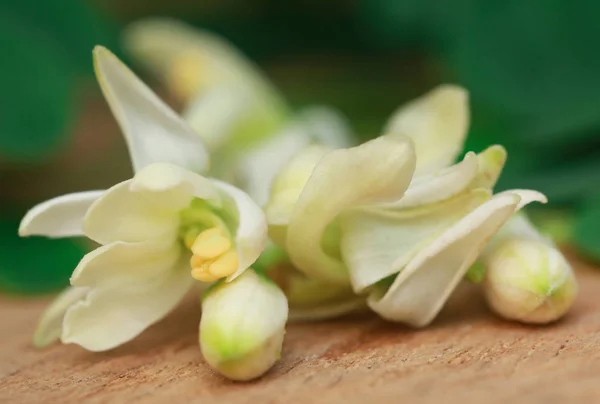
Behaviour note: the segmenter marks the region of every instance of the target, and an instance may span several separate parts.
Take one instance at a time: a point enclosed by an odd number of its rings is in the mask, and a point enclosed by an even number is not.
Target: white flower
[[[132,339],[149,326],[164,317],[182,298],[196,280],[210,282],[223,278],[230,281],[236,278],[256,260],[267,242],[266,224],[263,212],[245,193],[223,182],[206,178],[197,173],[207,168],[207,155],[200,139],[190,127],[165,104],[108,50],[98,46],[94,51],[96,73],[103,92],[121,127],[129,148],[135,172],[134,177],[103,191],[93,191],[62,196],[43,203],[30,210],[23,219],[19,231],[22,236],[41,235],[51,237],[86,236],[102,245],[84,257],[72,274],[71,280],[72,288],[62,294],[44,315],[36,332],[35,341],[38,346],[48,345],[58,337],[65,343],[76,343],[89,350],[100,351],[113,348]]]
[[[461,148],[467,127],[464,117],[468,117],[465,91],[451,86],[445,86],[400,110],[402,115],[393,117],[391,126],[396,130],[360,146],[344,150],[329,151],[325,148],[312,147],[297,155],[277,177],[272,188],[272,196],[266,211],[271,235],[288,253],[293,264],[305,274],[330,282],[341,284],[351,283],[356,293],[368,293],[367,304],[384,318],[422,327],[432,321],[448,297],[490,238],[514,212],[532,201],[544,202],[546,197],[534,191],[513,190],[493,196],[491,190],[504,164],[505,152],[501,146],[493,146],[478,155],[469,152],[459,164],[438,170],[438,162],[451,162]],[[419,153],[428,155],[427,145],[436,149],[435,156],[419,165]],[[416,157],[406,136],[411,137],[417,148],[416,166],[423,174],[412,178]],[[446,140],[440,131],[452,135]]]
[[[218,284],[207,291],[202,302],[203,311],[200,326],[200,343],[205,360],[215,369],[225,376],[233,380],[246,381],[259,377],[271,368],[280,357],[288,313],[288,307],[286,297],[283,293],[272,281],[249,270],[229,284]]]
[[[206,143],[214,162],[211,171],[211,175],[242,187],[261,207],[268,201],[269,190],[273,177],[295,152],[312,143],[319,143],[334,148],[350,146],[352,139],[351,131],[345,119],[333,109],[326,107],[310,107],[294,115],[283,96],[264,74],[238,50],[224,39],[213,34],[170,19],[151,18],[135,22],[125,29],[124,38],[125,47],[133,57],[160,79],[185,105],[183,117],[197,132]]]

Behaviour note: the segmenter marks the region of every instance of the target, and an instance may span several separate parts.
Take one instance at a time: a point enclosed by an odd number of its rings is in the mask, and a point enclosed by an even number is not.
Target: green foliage
[[[580,251],[595,261],[600,262],[600,194],[586,200],[578,214],[575,222],[574,239]]]
[[[117,42],[117,33],[84,3],[78,0],[63,0],[55,2],[42,2],[31,0],[14,0],[0,3],[0,53],[2,57],[0,69],[0,154],[5,160],[36,161],[59,147],[74,116],[74,100],[76,79],[81,75],[91,74],[91,52],[94,44],[101,43],[114,47]]]
[[[53,240],[39,237],[21,238],[17,235],[18,222],[12,219],[0,218],[0,273],[0,290],[4,292],[23,294],[33,294],[54,292],[68,285],[68,281],[71,273],[85,253],[85,245],[81,242],[65,239]]]

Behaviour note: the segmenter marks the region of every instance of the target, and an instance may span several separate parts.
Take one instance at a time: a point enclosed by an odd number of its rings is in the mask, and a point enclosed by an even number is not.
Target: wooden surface
[[[600,402],[600,273],[584,263],[573,260],[582,290],[573,311],[559,324],[542,327],[529,327],[496,319],[486,308],[478,291],[471,286],[460,289],[433,325],[421,331],[415,331],[382,321],[370,315],[314,324],[289,325],[282,359],[263,379],[247,384],[232,383],[213,373],[203,362],[197,344],[197,328],[200,312],[192,300],[184,302],[178,310],[134,341],[112,352],[99,354],[89,353],[76,346],[55,346],[41,351],[33,348],[30,342],[35,323],[47,300],[0,299],[0,403],[103,403],[187,403],[321,403],[401,403],[452,403],[465,402],[488,403],[596,403]]]

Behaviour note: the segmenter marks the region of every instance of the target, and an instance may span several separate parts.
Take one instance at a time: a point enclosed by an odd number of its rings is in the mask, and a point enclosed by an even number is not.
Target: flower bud
[[[270,369],[280,356],[288,313],[288,307],[285,295],[275,284],[266,278],[258,275],[253,270],[249,269],[232,282],[223,282],[208,290],[202,301],[203,310],[200,325],[200,344],[203,356],[208,364],[227,378],[238,381],[246,381],[259,377]]]
[[[503,240],[484,256],[483,263],[487,268],[483,282],[485,296],[492,309],[502,317],[527,323],[540,324],[552,322],[563,316],[570,308],[577,294],[577,283],[571,268],[569,264],[558,249],[546,241],[514,237]]]

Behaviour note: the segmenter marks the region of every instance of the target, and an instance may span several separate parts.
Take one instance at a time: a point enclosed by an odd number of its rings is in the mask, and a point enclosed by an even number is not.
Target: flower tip
[[[468,103],[469,99],[469,93],[467,89],[461,86],[455,84],[445,83],[447,84],[442,84],[437,87],[432,91],[434,96],[441,98],[447,99],[449,101],[459,102],[464,103]]]
[[[497,246],[486,261],[487,268],[484,281],[484,292],[486,299],[493,310],[501,316],[505,318],[531,324],[542,324],[555,321],[565,315],[574,302],[577,292],[577,283],[570,266],[558,249],[542,241],[522,239],[510,239]]]

